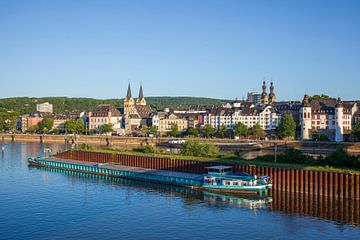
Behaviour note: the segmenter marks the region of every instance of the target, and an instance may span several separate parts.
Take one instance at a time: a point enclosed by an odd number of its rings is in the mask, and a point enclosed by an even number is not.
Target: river
[[[284,195],[283,193],[277,193],[265,200],[256,200],[221,196],[177,187],[163,186],[132,181],[102,177],[57,170],[28,167],[27,157],[43,155],[44,148],[51,148],[54,152],[63,150],[65,146],[33,143],[6,143],[5,151],[0,160],[0,239],[164,239],[321,239],[355,239],[360,237],[359,202],[335,202],[330,199],[319,199],[313,196],[301,197]]]

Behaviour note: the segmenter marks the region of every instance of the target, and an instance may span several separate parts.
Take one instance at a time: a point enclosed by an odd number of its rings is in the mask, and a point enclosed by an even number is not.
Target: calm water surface
[[[15,143],[6,143],[6,150],[0,161],[0,239],[185,239],[318,239],[360,239],[360,226],[345,224],[317,217],[293,215],[280,211],[274,210],[271,205],[264,202],[215,196],[179,188],[152,185],[131,181],[104,178],[56,170],[29,168],[26,161],[27,157],[43,154],[44,147],[50,147],[54,150],[61,150],[65,147],[58,145],[51,145]]]

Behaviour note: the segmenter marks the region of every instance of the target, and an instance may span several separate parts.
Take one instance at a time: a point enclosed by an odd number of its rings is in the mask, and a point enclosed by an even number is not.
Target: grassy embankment
[[[146,153],[138,152],[133,150],[119,149],[87,149],[80,151],[99,152],[104,153],[121,154],[137,156],[152,156],[168,158],[177,159],[187,160],[204,161],[212,161],[222,163],[235,163],[247,165],[252,165],[268,167],[275,167],[289,169],[298,169],[319,171],[336,172],[347,173],[360,174],[360,169],[356,169],[343,167],[337,167],[325,165],[308,164],[288,163],[277,162],[262,160],[265,158],[261,157],[251,160],[246,160],[236,155],[232,154],[226,154],[220,155],[216,157],[205,157],[185,156],[177,154],[155,153]],[[266,157],[274,157],[269,155]]]

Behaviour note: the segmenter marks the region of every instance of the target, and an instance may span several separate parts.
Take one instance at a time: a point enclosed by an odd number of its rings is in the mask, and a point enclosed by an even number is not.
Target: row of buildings
[[[224,126],[228,129],[233,129],[236,124],[240,122],[250,128],[256,125],[260,125],[268,134],[274,134],[276,129],[280,123],[283,116],[291,113],[296,123],[301,139],[306,140],[312,139],[315,134],[321,134],[326,136],[329,140],[333,140],[339,142],[344,141],[350,135],[353,125],[360,117],[359,103],[355,101],[350,101],[342,102],[341,99],[321,99],[309,101],[309,97],[306,94],[302,102],[277,102],[273,82],[270,83],[269,93],[268,95],[266,83],[264,80],[261,94],[249,93],[247,101],[241,100],[237,100],[214,106],[207,106],[195,107],[188,109],[172,109],[166,108],[162,111],[154,111],[147,102],[144,96],[142,84],[140,86],[139,93],[137,98],[133,98],[130,85],[129,83],[124,101],[123,107],[117,107],[106,104],[99,105],[93,110],[89,112],[77,112],[69,116],[54,115],[54,126],[62,130],[65,121],[71,119],[82,118],[85,122],[88,130],[97,131],[104,124],[112,124],[114,132],[120,135],[128,135],[140,132],[144,126],[148,127],[155,126],[161,135],[165,134],[171,130],[173,125],[177,125],[178,129],[183,132],[190,128],[196,128],[200,129],[206,125],[218,129]],[[18,125],[22,130],[27,129],[32,125],[37,124],[42,119],[43,115],[37,116],[22,116],[19,121]]]

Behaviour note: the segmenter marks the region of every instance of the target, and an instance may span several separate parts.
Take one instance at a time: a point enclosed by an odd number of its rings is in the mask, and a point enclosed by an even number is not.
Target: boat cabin
[[[208,170],[208,174],[216,174],[225,175],[232,172],[232,166],[213,166],[211,167],[207,167],[206,169]]]

